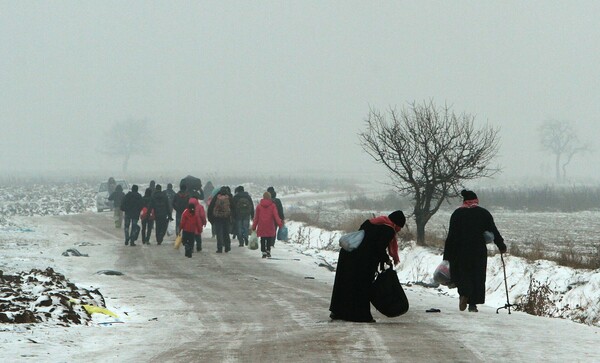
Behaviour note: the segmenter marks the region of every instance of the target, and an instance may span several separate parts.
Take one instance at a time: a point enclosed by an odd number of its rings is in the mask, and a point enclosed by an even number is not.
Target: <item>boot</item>
[[[462,311],[466,310],[468,302],[468,297],[466,296],[460,296],[459,303],[459,310]]]

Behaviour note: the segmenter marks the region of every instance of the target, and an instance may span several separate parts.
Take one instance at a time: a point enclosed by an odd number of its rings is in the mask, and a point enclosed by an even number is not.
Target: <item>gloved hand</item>
[[[500,242],[499,244],[498,242],[498,247],[500,252],[502,253],[506,253],[507,251],[507,247],[505,243],[504,242]]]

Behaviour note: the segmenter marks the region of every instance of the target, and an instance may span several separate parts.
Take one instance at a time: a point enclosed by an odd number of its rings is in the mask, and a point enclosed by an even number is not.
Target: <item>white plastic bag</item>
[[[363,240],[365,233],[363,229],[358,231],[349,233],[341,236],[339,240],[339,245],[346,251],[350,252],[359,247]]]
[[[495,238],[494,234],[490,231],[484,231],[483,235],[485,240],[486,244],[490,244],[490,243],[494,242],[494,238]]]
[[[256,231],[252,231],[251,235],[249,239],[249,247],[251,250],[255,250],[258,249],[258,239]]]

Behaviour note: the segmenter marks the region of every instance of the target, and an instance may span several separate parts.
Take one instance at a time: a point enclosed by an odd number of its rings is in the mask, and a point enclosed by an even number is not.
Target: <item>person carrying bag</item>
[[[375,301],[380,307],[386,304],[379,304],[380,296],[395,296],[399,294],[389,292],[398,290],[399,282],[390,289],[390,283],[383,280],[393,279],[394,270],[390,269],[378,274],[375,286],[374,281],[379,265],[385,263],[392,265],[399,263],[398,244],[396,235],[405,224],[406,219],[402,211],[398,210],[386,216],[382,216],[366,220],[359,229],[365,232],[359,244],[351,251],[341,248],[339,254],[330,307],[330,319],[335,320],[341,320],[357,322],[375,322],[370,310],[371,302]],[[406,311],[408,307],[407,300],[400,304],[400,308],[390,309],[390,316],[396,316]],[[379,288],[380,283],[383,287]]]

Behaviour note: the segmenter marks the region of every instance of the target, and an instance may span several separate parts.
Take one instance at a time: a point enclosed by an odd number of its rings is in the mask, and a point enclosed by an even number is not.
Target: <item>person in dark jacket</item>
[[[142,234],[142,244],[149,244],[151,233],[154,226],[154,212],[152,209],[152,189],[148,187],[145,191],[143,198],[143,209],[145,208],[146,212],[140,216],[142,226],[141,230]]]
[[[172,211],[168,199],[167,195],[163,192],[160,184],[157,184],[155,188],[154,194],[152,196],[151,206],[154,210],[155,218],[155,234],[156,240],[158,245],[161,245],[167,230],[169,219],[171,219]]]
[[[176,219],[175,217],[176,227],[176,234],[178,235],[180,230],[179,228],[182,214],[186,207],[189,203],[188,202],[190,198],[189,194],[187,192],[187,186],[184,184],[180,184],[180,189],[173,198],[173,202],[172,206],[176,213]]]
[[[152,179],[149,183],[149,188],[151,191],[151,195],[153,195],[156,189],[155,186],[156,186],[156,182],[153,180]]]
[[[250,220],[254,218],[254,205],[251,197],[248,192],[245,191],[243,186],[239,186],[235,188],[235,195],[233,196],[234,214],[233,220],[235,225],[234,230],[236,233],[240,247],[247,246],[248,244],[248,232],[250,224]]]
[[[485,303],[485,290],[487,259],[487,249],[484,232],[488,231],[494,234],[494,242],[502,253],[506,252],[506,245],[495,224],[492,216],[489,211],[479,206],[479,201],[477,196],[473,191],[463,190],[461,194],[463,198],[463,205],[455,210],[451,216],[448,234],[445,242],[444,255],[443,259],[449,261],[451,280],[453,284],[457,286],[460,297],[459,302],[459,310],[464,311],[469,306],[469,312],[477,312],[477,304]]]
[[[271,199],[275,205],[280,218],[282,221],[284,225],[285,223],[285,219],[284,212],[281,200],[275,196],[277,196],[277,194],[274,188],[274,187],[271,186],[267,188],[267,193],[268,191],[271,195]],[[274,247],[275,242],[276,238],[273,238],[271,242],[271,247]]]
[[[131,189],[124,197],[119,208],[125,213],[124,221],[125,220],[124,230],[125,234],[125,245],[135,246],[135,242],[139,234],[140,230],[138,223],[140,212],[143,206],[142,196],[138,193],[138,186],[134,184]]]
[[[230,190],[227,186],[223,186],[216,195],[212,199],[207,212],[208,219],[211,223],[217,239],[217,253],[222,253],[224,248],[226,253],[231,250],[231,241],[229,232],[231,223],[231,209],[233,206],[233,199],[229,190]]]
[[[117,184],[115,179],[113,178],[115,177],[109,177],[107,183],[108,194],[110,195],[115,191]]]
[[[204,202],[208,205],[210,204],[209,201],[215,188],[212,182],[210,181],[208,181],[205,186],[204,189]]]
[[[359,228],[365,232],[363,241],[352,253],[340,248],[330,307],[330,319],[335,320],[342,320],[358,322],[375,322],[370,311],[370,289],[379,264],[384,263],[391,265],[390,256],[395,264],[399,263],[398,246],[396,235],[405,224],[406,219],[402,211],[398,210],[386,216],[382,216],[366,220]]]
[[[173,189],[173,185],[174,184],[171,183],[167,184],[167,188],[165,191],[166,196],[167,194],[167,198],[169,201],[169,207],[171,211],[171,213],[169,216],[169,221],[173,221],[173,199],[175,198],[175,194],[177,194]],[[169,235],[170,237],[169,230],[169,224],[167,221],[167,235]]]
[[[114,208],[113,209],[115,228],[121,228],[122,223],[123,219],[123,212],[121,209],[121,204],[125,195],[122,187],[119,183],[115,188],[114,192],[109,195],[108,200],[113,201]]]

